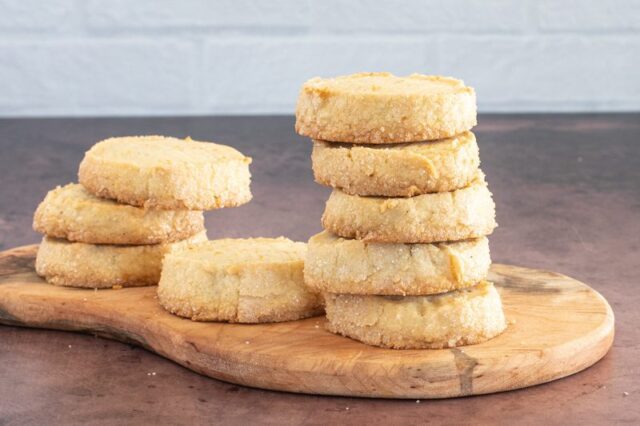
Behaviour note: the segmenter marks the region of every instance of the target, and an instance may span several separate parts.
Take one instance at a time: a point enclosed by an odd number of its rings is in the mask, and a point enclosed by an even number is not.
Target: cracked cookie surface
[[[227,239],[215,240],[189,246],[173,251],[165,259],[158,289],[158,298],[161,305],[171,313],[198,321],[223,321],[245,323],[279,322],[305,318],[322,313],[322,299],[320,294],[310,291],[303,283],[303,269],[306,244],[281,238]]]

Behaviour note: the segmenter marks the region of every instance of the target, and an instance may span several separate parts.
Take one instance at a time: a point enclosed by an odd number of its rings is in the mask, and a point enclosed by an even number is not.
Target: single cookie
[[[327,201],[322,220],[323,227],[337,235],[347,238],[354,238],[372,242],[417,243],[426,243],[446,241],[457,241],[489,235],[497,225],[495,221],[495,206],[483,176],[479,170],[477,177],[468,187],[450,192],[427,194],[406,198],[361,197],[347,194],[335,189]]]
[[[114,199],[123,203],[150,208],[177,210],[181,209],[204,210],[238,206],[251,200],[249,164],[252,160],[233,148],[224,145],[158,136],[139,136],[107,139],[94,145],[85,155],[79,167],[79,182],[90,192],[99,197]]]
[[[348,194],[367,196],[407,197],[427,193],[452,191],[467,186],[475,177],[480,163],[478,146],[474,135],[470,131],[451,138],[435,141],[388,145],[357,145],[319,141],[314,141],[312,160],[315,178],[318,183],[339,189]]]
[[[295,242],[282,237],[275,239],[265,238],[243,239],[223,239],[192,245],[173,251],[165,258],[158,293],[160,304],[171,313],[198,321],[223,321],[243,323],[258,323],[288,321],[322,314],[322,297],[306,288],[303,279],[303,269],[306,244]]]
[[[476,123],[476,96],[473,88],[465,86],[462,81],[448,77],[413,74],[407,77],[398,77],[388,73],[361,73],[329,79],[313,78],[303,85],[299,95],[296,110],[296,130],[299,134],[326,141],[374,144],[412,142],[447,138],[471,129]]]
[[[324,231],[309,240],[304,272],[305,282],[310,288],[318,291],[343,294],[382,295],[428,295],[456,290],[472,286],[486,278],[491,262],[487,237],[457,242],[429,244],[370,243],[359,240],[344,239]]]
[[[48,236],[78,242],[97,244],[131,244],[135,245],[154,244],[183,240],[204,230],[204,217],[202,211],[178,210],[166,210],[146,209],[117,203],[111,200],[95,197],[78,184],[69,184],[63,187],[58,187],[48,193],[35,212],[33,224],[34,230]]]
[[[433,296],[377,296],[325,294],[327,322],[327,327],[332,332],[346,336],[370,345],[396,349],[436,349],[481,343],[498,335],[506,329],[506,322],[500,296],[493,284],[485,281],[471,288]]]
[[[137,287],[157,284],[159,280],[162,266],[162,260],[165,254],[174,248],[191,243],[208,240],[204,231],[185,240],[173,243],[134,246],[130,245],[97,245],[74,242],[70,242],[66,240],[44,237],[39,247],[36,259],[36,272],[50,283],[55,285],[88,288]]]

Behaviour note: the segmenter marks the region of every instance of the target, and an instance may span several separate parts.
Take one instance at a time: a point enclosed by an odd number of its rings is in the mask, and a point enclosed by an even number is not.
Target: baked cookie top
[[[255,265],[264,265],[268,264],[298,262],[303,260],[306,253],[306,244],[301,242],[295,242],[284,237],[272,238],[264,238],[237,239],[224,239],[212,240],[184,247],[171,253],[173,258],[181,258],[198,262],[208,263],[218,268],[226,268],[236,265],[245,267]]]
[[[252,160],[232,147],[215,143],[195,141],[190,138],[183,139],[154,135],[147,136],[135,136],[110,138],[97,143],[85,154],[89,156],[97,156],[106,161],[120,162],[124,165],[129,164],[134,164],[142,168],[151,168],[159,166],[195,164],[199,165],[212,164],[229,161],[241,161],[249,164]]]
[[[258,323],[286,321],[309,317],[322,312],[322,297],[306,287],[303,278],[303,272],[306,244],[292,241],[281,237],[275,238],[228,239],[215,240],[192,245],[175,250],[165,257],[158,292],[158,300],[165,309],[174,314],[199,321],[224,321],[246,323]]]
[[[405,77],[400,77],[387,73],[360,73],[352,75],[325,79],[316,77],[306,82],[301,88],[296,108],[296,130],[299,134],[326,141],[370,144],[389,143],[403,143],[446,138],[471,129],[476,123],[476,100],[475,91],[460,80],[448,77],[415,74]]]
[[[251,200],[249,164],[252,160],[232,147],[211,143],[157,136],[133,136],[107,139],[94,145],[86,154],[80,165],[78,174],[80,183],[90,192],[99,197],[114,199],[122,203],[149,208],[173,210],[207,210],[241,205]]]
[[[450,77],[419,74],[415,73],[405,77],[396,76],[388,72],[367,72],[325,79],[318,77],[312,78],[305,83],[302,90],[308,92],[314,92],[321,95],[340,94],[350,94],[395,95],[399,96],[434,95],[456,93],[474,93],[473,89],[465,85],[463,81]]]

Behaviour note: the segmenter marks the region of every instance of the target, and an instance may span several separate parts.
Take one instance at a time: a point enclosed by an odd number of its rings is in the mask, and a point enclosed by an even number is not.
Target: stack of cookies
[[[305,284],[324,293],[329,330],[372,345],[394,348],[441,348],[482,342],[501,333],[506,327],[500,296],[492,284],[486,280],[491,262],[487,237],[496,226],[493,200],[479,166],[479,152],[475,137],[469,130],[477,123],[475,90],[452,78],[418,75],[400,78],[387,73],[367,73],[329,79],[314,78],[303,85],[296,108],[296,131],[314,139],[312,159],[316,181],[334,188],[321,219],[325,231],[310,238],[304,272]]]
[[[136,137],[111,138],[94,145],[85,155],[79,169],[79,184],[69,184],[50,191],[35,213],[33,227],[45,235],[39,249],[36,261],[36,271],[50,283],[56,285],[92,288],[113,288],[154,285],[160,280],[163,256],[172,249],[207,239],[202,210],[238,206],[251,200],[249,164],[252,160],[229,146],[157,136]]]

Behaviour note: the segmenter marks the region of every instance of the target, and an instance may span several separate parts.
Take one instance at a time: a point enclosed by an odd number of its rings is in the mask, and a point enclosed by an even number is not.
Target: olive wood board
[[[503,334],[485,343],[449,349],[431,350],[397,350],[372,347],[325,331],[324,316],[289,322],[259,325],[195,322],[168,314],[157,304],[155,287],[96,290],[58,287],[48,284],[34,273],[34,262],[37,244],[0,252],[0,323],[12,325],[84,332],[139,345],[198,373],[227,382],[259,388],[301,393],[366,397],[422,399],[456,397],[512,390],[555,380],[586,369],[602,358],[611,346],[614,334],[614,316],[609,304],[600,294],[585,284],[557,273],[494,263],[489,278],[500,290],[509,326]]]

